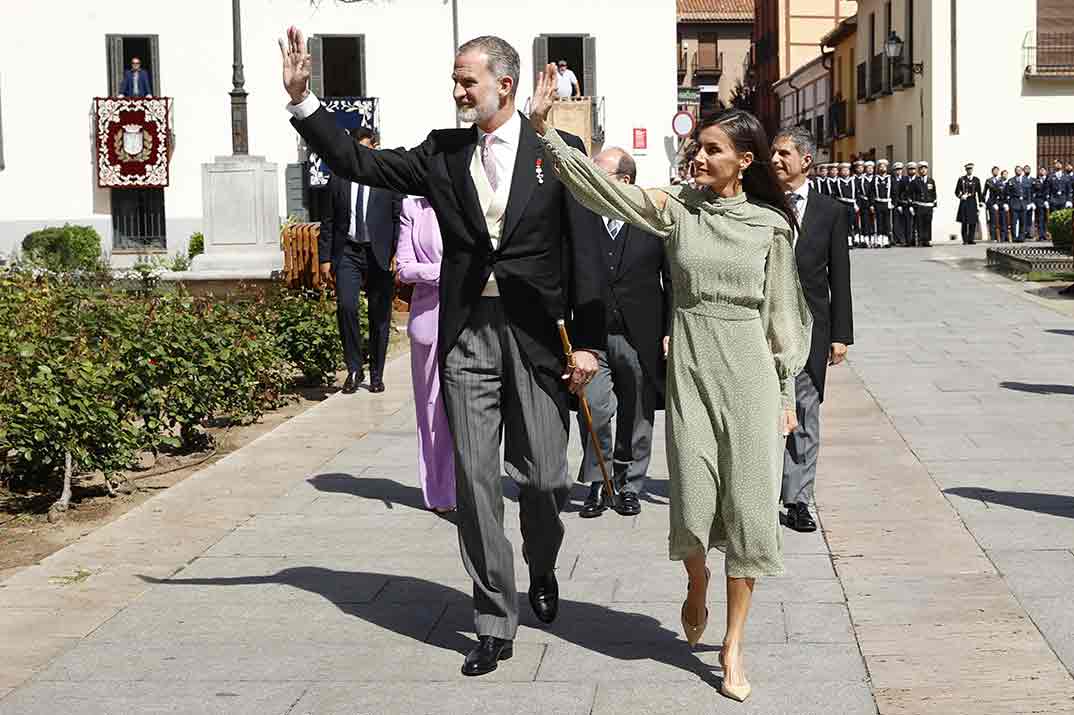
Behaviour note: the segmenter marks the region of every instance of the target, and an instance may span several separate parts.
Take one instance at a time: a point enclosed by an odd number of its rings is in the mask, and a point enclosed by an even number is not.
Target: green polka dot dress
[[[756,577],[782,574],[782,534],[778,518],[784,442],[780,429],[782,409],[794,407],[794,378],[807,361],[813,320],[799,284],[790,228],[780,212],[748,200],[744,193],[727,199],[684,186],[665,189],[670,198],[660,211],[640,188],[611,181],[582,154],[566,145],[552,129],[543,138],[556,172],[578,201],[600,215],[618,218],[665,238],[665,248],[672,270],[674,308],[668,364],[666,421],[670,492],[669,556],[676,561],[716,547],[726,552],[725,571],[730,577]]]

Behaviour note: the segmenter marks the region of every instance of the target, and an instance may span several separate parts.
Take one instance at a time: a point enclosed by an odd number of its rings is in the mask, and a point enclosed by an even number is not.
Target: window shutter
[[[121,35],[106,35],[107,69],[108,73],[107,82],[107,96],[114,96],[118,93],[123,77],[124,69],[123,40]]]
[[[359,66],[359,75],[360,89],[359,96],[366,97],[370,94],[367,83],[366,70],[365,38],[363,34],[356,37]]]
[[[583,39],[584,43],[582,93],[585,96],[597,96],[596,73],[596,37],[586,36]]]
[[[309,38],[309,50],[311,57],[311,66],[310,91],[322,99],[324,95],[323,66],[323,42],[321,37],[316,35]]]
[[[533,44],[533,50],[534,68],[533,72],[534,76],[535,88],[537,79],[544,70],[549,61],[548,52],[548,37],[543,35],[535,38]]]
[[[159,41],[159,36],[153,35],[148,38],[151,67],[151,81],[154,96],[164,96],[161,81],[162,76],[160,64]]]

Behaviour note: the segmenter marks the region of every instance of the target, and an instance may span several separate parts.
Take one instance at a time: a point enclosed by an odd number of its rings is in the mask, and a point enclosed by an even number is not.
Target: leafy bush
[[[6,317],[0,332],[0,467],[31,481],[49,480],[62,470],[66,453],[71,454],[78,472],[102,471],[108,476],[131,466],[143,450],[157,450],[164,446],[197,447],[208,440],[201,428],[211,419],[250,420],[286,402],[288,385],[297,372],[323,381],[341,363],[331,304],[319,296],[284,291],[247,299],[196,298],[182,293],[154,294],[143,291],[124,292],[108,284],[92,285],[55,276],[37,277],[13,270],[0,273],[0,314]]]
[[[22,246],[24,257],[32,265],[57,272],[77,270],[95,270],[101,255],[101,239],[96,230],[89,226],[75,226],[66,224],[62,227],[52,227],[32,232],[23,239]]]
[[[1074,209],[1065,209],[1052,212],[1049,217],[1048,224],[1048,229],[1056,250],[1070,254],[1074,245],[1074,226],[1072,226],[1072,216],[1074,216]]]
[[[198,255],[203,254],[205,250],[204,245],[204,235],[200,232],[194,232],[189,239],[187,255],[191,260]]]
[[[171,258],[164,263],[169,270],[176,272],[183,272],[189,270],[192,258],[185,254],[177,251]]]

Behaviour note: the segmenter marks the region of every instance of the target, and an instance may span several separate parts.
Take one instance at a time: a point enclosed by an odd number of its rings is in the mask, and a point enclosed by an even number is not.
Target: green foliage
[[[166,267],[170,270],[176,272],[183,272],[189,270],[192,258],[186,254],[177,251],[166,263]]]
[[[187,256],[191,259],[204,253],[205,249],[204,244],[204,235],[200,232],[196,232],[191,235],[188,244]]]
[[[343,354],[338,332],[334,303],[327,294],[307,290],[302,292],[290,292],[282,295],[277,305],[275,331],[281,347],[291,362],[300,367],[307,382],[318,385],[331,381],[332,377],[343,361]],[[366,332],[366,311],[360,306],[361,323],[360,328],[362,334]]]
[[[290,380],[297,373],[323,381],[341,362],[331,305],[319,296],[282,291],[249,299],[194,298],[183,293],[150,294],[143,291],[124,292],[109,285],[90,285],[57,277],[35,277],[22,271],[0,272],[0,314],[6,317],[0,328],[0,468],[31,481],[46,481],[62,470],[65,453],[70,452],[79,472],[100,471],[110,475],[133,465],[140,451],[166,446],[192,448],[208,441],[201,427],[211,420],[249,421],[286,402]]]
[[[51,227],[32,232],[23,239],[22,248],[24,259],[32,265],[57,272],[77,270],[95,270],[101,256],[101,239],[96,230],[89,226],[75,226],[66,224],[62,227]]]
[[[1064,209],[1050,213],[1048,221],[1048,230],[1056,250],[1070,254],[1074,245],[1074,226],[1072,226],[1072,217],[1074,217],[1074,209]]]

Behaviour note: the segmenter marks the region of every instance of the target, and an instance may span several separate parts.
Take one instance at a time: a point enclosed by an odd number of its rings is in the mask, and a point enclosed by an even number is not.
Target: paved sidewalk
[[[1071,389],[1059,366],[1074,344],[1074,321],[936,258],[958,250],[854,252],[858,340],[852,367],[835,370],[826,411],[819,512],[825,534],[785,534],[787,576],[759,581],[749,626],[747,658],[756,693],[744,706],[716,695],[718,646],[723,629],[723,583],[713,579],[711,621],[702,646],[691,653],[680,634],[679,609],[686,581],[680,565],[667,561],[667,473],[661,425],[654,446],[650,494],[639,517],[581,520],[571,511],[559,566],[563,605],[553,628],[538,628],[525,603],[515,656],[488,677],[466,680],[457,671],[472,640],[467,581],[452,523],[423,510],[416,483],[415,442],[407,358],[390,363],[385,395],[336,396],[84,539],[0,584],[0,713],[246,713],[292,715],[338,713],[804,713],[809,714],[1074,712],[1070,621],[1060,602],[1074,583],[1074,513],[1060,466],[1071,435]],[[505,519],[520,562],[517,502],[507,500]]]

